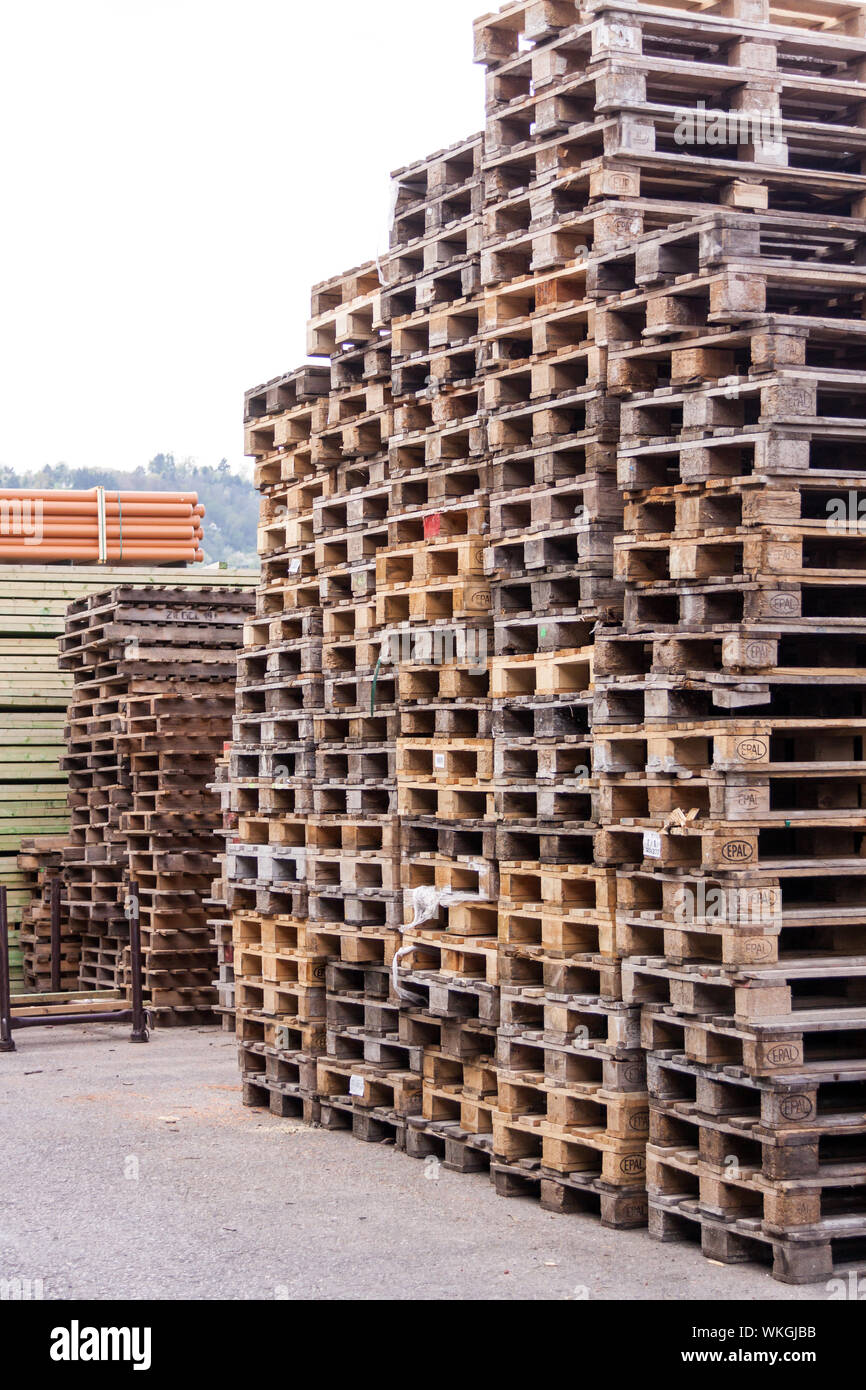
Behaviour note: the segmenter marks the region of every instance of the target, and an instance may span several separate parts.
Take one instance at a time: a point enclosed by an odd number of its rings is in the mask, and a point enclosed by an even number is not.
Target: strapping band
[[[96,490],[98,530],[98,545],[99,549],[98,564],[107,564],[107,529],[106,522],[105,489],[101,486],[96,486]]]

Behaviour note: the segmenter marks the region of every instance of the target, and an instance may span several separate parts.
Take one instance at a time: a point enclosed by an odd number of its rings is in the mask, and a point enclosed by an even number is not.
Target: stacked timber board
[[[18,932],[23,912],[36,891],[35,874],[17,863],[23,837],[62,834],[69,825],[66,778],[60,767],[66,712],[72,693],[72,677],[59,669],[57,641],[63,633],[68,603],[122,581],[140,586],[166,582],[169,573],[172,583],[186,587],[254,584],[255,576],[227,571],[178,568],[52,565],[33,564],[0,565],[0,882],[7,887],[13,955],[13,992],[23,984]]]
[[[396,1143],[418,1157],[489,1172],[503,1195],[537,1194],[548,1210],[597,1212],[607,1227],[645,1226],[660,1240],[695,1239],[716,1260],[761,1260],[788,1282],[813,1282],[866,1257],[866,964],[863,903],[864,542],[859,524],[864,392],[866,7],[814,0],[788,8],[761,0],[650,6],[536,0],[478,20],[475,51],[489,73],[485,132],[397,173],[391,255],[380,280],[369,265],[315,288],[309,353],[328,359],[247,394],[248,450],[258,460],[265,580],[242,669],[232,782],[239,837],[228,858],[238,981],[238,1030],[247,1101]]]
[[[231,729],[237,654],[245,616],[253,607],[253,594],[235,589],[139,588],[128,584],[70,605],[60,656],[61,667],[73,673],[74,691],[68,714],[64,768],[68,775],[72,826],[64,853],[68,931],[81,939],[80,988],[123,989],[128,985],[128,892],[133,881],[139,890],[146,1005],[157,1025],[208,1021],[217,996],[212,984],[216,959],[205,906],[214,874],[222,806],[211,790],[215,765]]]

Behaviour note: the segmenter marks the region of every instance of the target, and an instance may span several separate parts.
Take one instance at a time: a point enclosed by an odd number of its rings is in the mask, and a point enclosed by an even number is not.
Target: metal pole
[[[8,928],[7,889],[5,885],[0,885],[0,1052],[12,1052],[16,1050],[12,1034],[10,964]]]
[[[51,888],[50,906],[51,914],[51,989],[54,994],[61,992],[61,885],[59,877],[52,879]]]
[[[128,900],[128,912],[130,931],[130,947],[132,980],[131,985],[133,1030],[130,1036],[131,1043],[147,1043],[149,1037],[143,1003],[142,960],[140,921],[140,905],[138,884],[132,882],[129,889]]]

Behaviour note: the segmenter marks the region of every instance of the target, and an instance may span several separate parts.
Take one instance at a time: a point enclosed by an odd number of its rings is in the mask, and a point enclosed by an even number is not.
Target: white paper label
[[[434,767],[444,769],[446,766],[446,756],[443,754],[436,754],[434,757]]]
[[[363,1076],[355,1075],[350,1076],[349,1092],[351,1096],[363,1097],[365,1090],[365,1082]]]
[[[645,831],[643,841],[643,846],[644,858],[653,859],[661,858],[662,854],[662,845],[661,834],[656,831]]]

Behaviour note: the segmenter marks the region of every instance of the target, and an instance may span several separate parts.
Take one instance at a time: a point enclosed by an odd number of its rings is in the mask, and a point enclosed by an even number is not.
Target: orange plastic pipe
[[[121,507],[116,503],[106,503],[106,515],[115,518],[138,518],[196,520],[204,514],[204,507],[193,508],[190,504],[170,504],[160,508],[153,504],[125,504]],[[9,499],[0,494],[0,508],[5,501],[11,509],[20,501],[34,501],[44,515],[91,518],[97,515],[96,505],[76,502],[55,503],[38,499]]]
[[[78,542],[70,545],[33,546],[19,545],[7,546],[0,543],[0,562],[15,561],[29,561],[33,563],[68,560],[97,562],[99,558],[99,546]],[[198,563],[204,560],[203,552],[198,548],[167,545],[140,543],[123,547],[122,556],[118,545],[107,545],[106,555],[107,563],[113,563],[147,560],[159,563],[169,561],[184,563]]]
[[[121,527],[110,521],[106,525],[106,536],[115,539],[145,539],[169,543],[203,538],[203,528],[180,523],[157,525],[132,522]],[[86,540],[99,539],[99,529],[96,523],[54,520],[43,518],[35,533],[44,537],[78,539]],[[0,545],[7,537],[16,540],[28,535],[27,531],[6,530],[0,522]]]
[[[122,503],[146,502],[151,503],[156,502],[187,503],[194,506],[198,504],[198,493],[123,492],[105,491],[106,504],[112,502],[116,503],[119,498]],[[69,491],[62,489],[45,490],[5,489],[0,490],[0,498],[21,499],[28,498],[46,500],[57,499],[96,503],[96,490],[82,491]]]
[[[22,535],[0,535],[0,549],[15,548],[24,544],[30,549],[35,549],[41,542],[54,546],[65,544],[73,549],[98,544],[99,538],[95,532],[89,534],[73,535],[63,534],[43,537]],[[198,538],[194,531],[166,535],[149,534],[129,538],[129,543],[132,548],[144,544],[177,548],[195,543]],[[126,544],[116,531],[110,538],[113,543]]]
[[[160,509],[148,505],[140,506],[129,504],[121,508],[107,505],[105,509],[106,517],[125,522],[127,518],[151,520],[156,524],[166,519],[170,521],[187,521],[197,525],[204,517],[204,508],[179,505],[175,507]],[[30,508],[31,512],[38,511],[40,515],[52,517],[89,520],[98,516],[97,508],[81,504],[68,504],[64,506],[55,506],[36,499]],[[31,504],[21,503],[0,497],[0,508],[6,507],[13,516],[18,509],[25,512]]]

